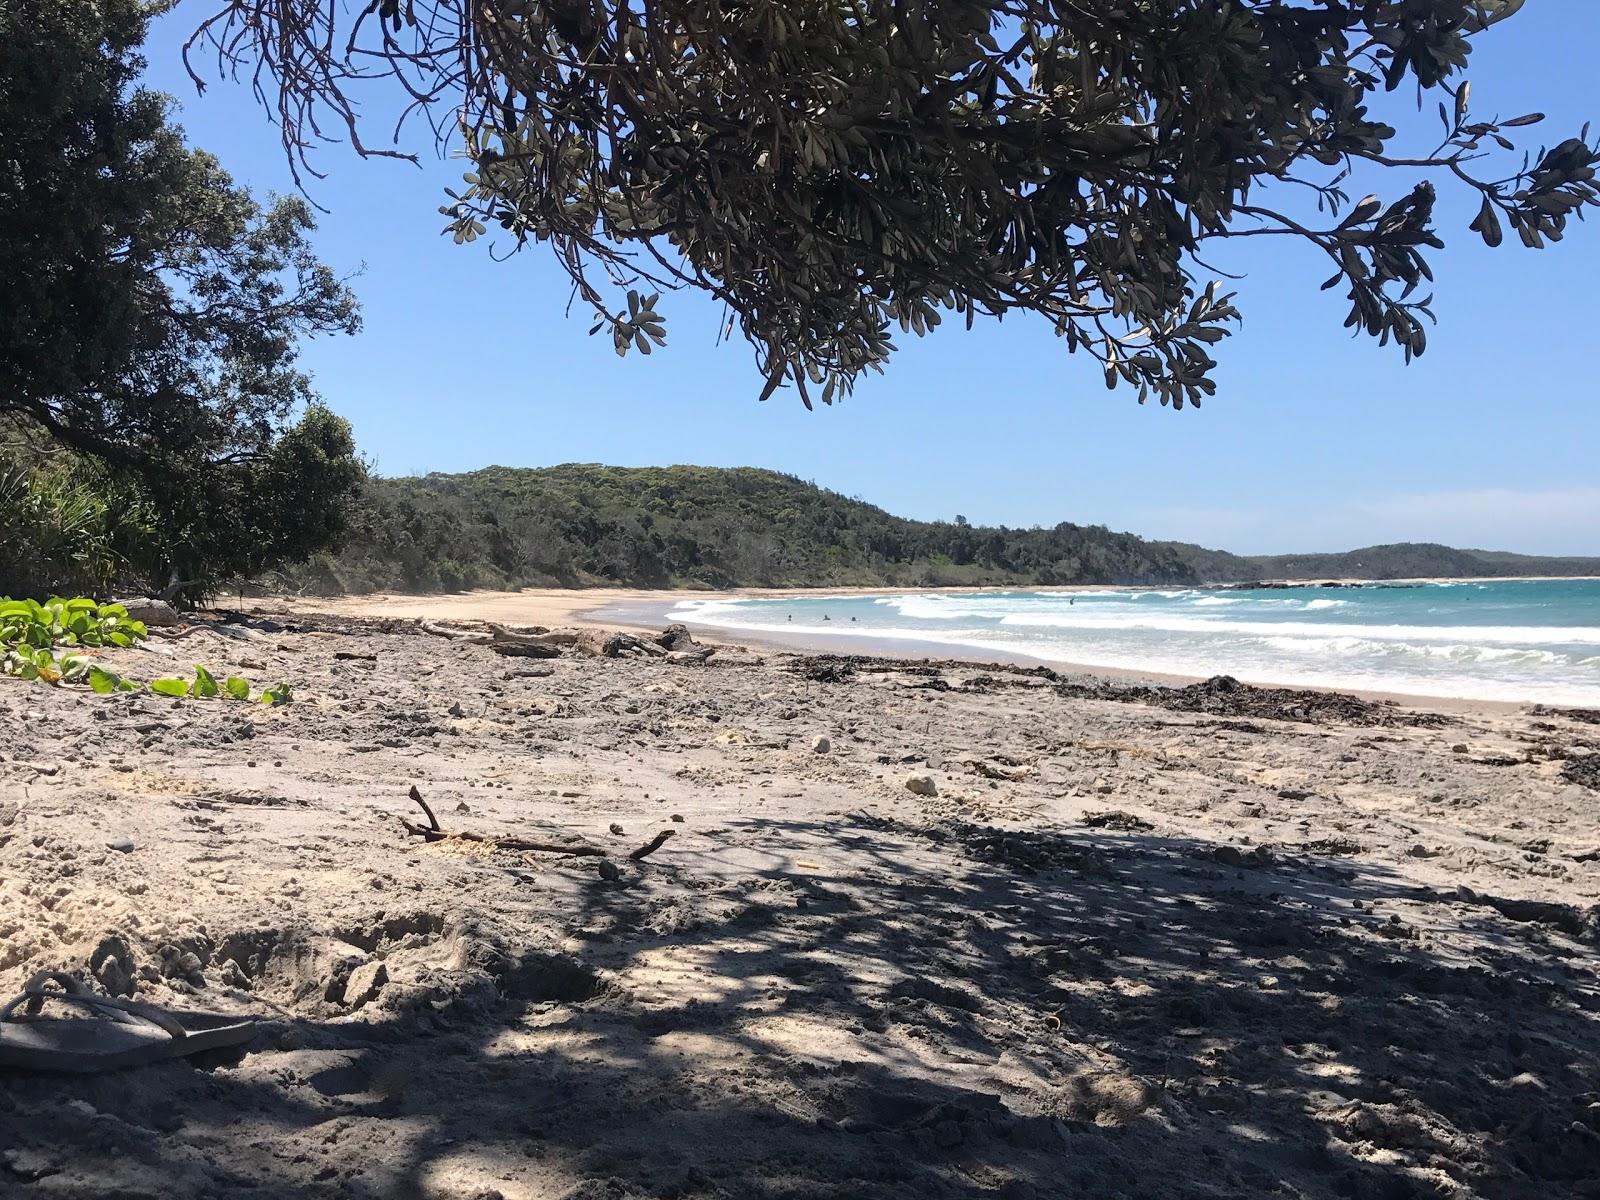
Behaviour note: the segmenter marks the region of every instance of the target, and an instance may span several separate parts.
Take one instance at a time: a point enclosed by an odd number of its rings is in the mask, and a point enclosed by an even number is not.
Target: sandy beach
[[[728,644],[707,657],[613,641],[594,609],[656,596],[554,592],[254,603],[247,619],[202,618],[107,659],[140,679],[199,663],[295,687],[286,708],[81,692],[0,679],[0,989],[52,967],[148,1003],[249,1015],[261,1024],[248,1047],[94,1078],[0,1071],[0,1194],[21,1196],[446,1198],[522,1200],[1293,1197],[1600,1197],[1600,727],[1593,713],[1414,703],[1215,685],[1164,688],[1021,666],[838,657]],[[423,629],[472,633],[488,622],[575,628],[552,658],[519,658]],[[423,836],[416,787],[445,836]]]

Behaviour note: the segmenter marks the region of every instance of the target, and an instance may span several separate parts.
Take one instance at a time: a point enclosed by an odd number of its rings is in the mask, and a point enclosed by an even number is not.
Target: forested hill
[[[1495,551],[1459,549],[1433,543],[1401,543],[1375,546],[1342,553],[1260,556],[1249,559],[1262,578],[1269,579],[1325,577],[1331,579],[1393,579],[1443,577],[1570,576],[1600,576],[1600,558],[1531,556]]]
[[[1020,529],[910,520],[789,476],[754,468],[627,468],[571,464],[539,469],[490,468],[472,473],[368,480],[342,549],[291,572],[292,582],[316,591],[451,590],[482,586],[614,584],[655,587],[1025,584],[1115,583],[1184,585],[1309,575],[1385,578],[1432,574],[1600,574],[1600,560],[1537,560],[1424,546],[1378,547],[1349,554],[1252,559],[1182,543],[1153,541],[1091,525]]]

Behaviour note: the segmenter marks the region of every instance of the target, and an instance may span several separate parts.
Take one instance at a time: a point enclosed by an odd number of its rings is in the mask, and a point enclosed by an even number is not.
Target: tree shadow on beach
[[[1221,851],[1216,843],[1143,834],[1025,832],[952,819],[915,827],[860,813],[840,821],[728,821],[719,850],[664,855],[617,883],[583,882],[560,945],[515,946],[488,915],[451,920],[452,957],[408,1004],[353,1020],[288,1019],[244,1062],[167,1066],[91,1080],[0,1079],[0,1128],[41,1174],[25,1194],[329,1197],[508,1197],[936,1200],[945,1197],[1367,1197],[1600,1195],[1597,965],[1592,946],[1415,888],[1377,866]],[[794,865],[820,846],[834,851],[812,871]]]

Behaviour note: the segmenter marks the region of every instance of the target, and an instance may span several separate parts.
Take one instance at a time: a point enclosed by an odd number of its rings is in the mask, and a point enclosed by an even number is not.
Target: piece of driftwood
[[[459,641],[481,644],[490,642],[493,638],[493,633],[452,629],[446,627],[425,619],[419,619],[417,623],[419,629],[423,632],[436,636]]]
[[[674,651],[667,653],[665,661],[671,663],[687,664],[692,663],[704,663],[717,652],[714,647],[704,647],[691,651]]]
[[[400,820],[408,835],[424,838],[425,843],[452,840],[466,841],[489,845],[497,849],[586,857],[605,857],[609,853],[605,848],[583,843],[550,843],[512,837],[491,837],[471,832],[447,832],[442,829],[436,816],[416,786],[412,785],[408,793],[411,800],[421,808],[428,821],[426,825],[417,824],[402,816]],[[638,861],[653,853],[675,834],[675,830],[668,829],[660,832],[649,842],[631,852],[628,858]]]
[[[654,638],[655,643],[670,651],[685,651],[693,649],[698,646],[687,627],[680,623],[670,624],[660,635]]]
[[[608,637],[602,647],[603,654],[608,657],[666,657],[669,652],[660,645],[629,633],[619,632]]]
[[[674,830],[666,829],[661,831],[649,842],[631,852],[628,857],[633,860],[641,860],[658,849],[675,834]]]
[[[555,646],[569,646],[577,643],[579,635],[577,631],[569,630],[561,630],[553,631],[541,626],[521,627],[511,627],[490,623],[490,627],[495,641],[520,641]]]
[[[560,656],[560,647],[576,639],[576,635],[552,634],[541,626],[538,633],[525,633],[492,624],[489,631],[471,631],[454,629],[423,619],[416,623],[423,632],[452,640],[473,644],[485,645],[495,652],[506,656],[540,658],[551,658]]]
[[[561,655],[560,647],[531,640],[516,639],[514,640],[495,640],[487,643],[489,649],[503,656],[531,658],[555,658]]]
[[[534,627],[538,631],[525,633],[491,623],[491,640],[488,644],[491,650],[505,656],[536,658],[559,658],[562,645],[569,645],[577,639],[575,634],[568,635],[552,633],[543,627]]]

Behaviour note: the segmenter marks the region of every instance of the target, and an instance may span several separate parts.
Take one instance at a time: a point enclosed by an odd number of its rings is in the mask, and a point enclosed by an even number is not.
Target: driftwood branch
[[[512,837],[491,837],[471,832],[447,832],[442,829],[436,817],[414,784],[408,794],[428,818],[428,826],[414,823],[403,816],[399,818],[407,833],[430,843],[449,840],[464,841],[488,845],[496,849],[580,857],[607,857],[609,852],[602,847],[579,843],[551,843]],[[675,834],[675,830],[667,829],[657,834],[651,841],[631,852],[628,858],[638,861],[653,853]]]
[[[551,632],[540,626],[526,632],[492,624],[489,631],[470,631],[450,628],[422,618],[417,623],[422,632],[456,641],[484,645],[495,652],[507,656],[542,658],[559,657],[562,648],[577,641],[577,633]]]
[[[480,644],[490,642],[493,638],[492,633],[451,629],[425,619],[419,619],[417,623],[421,631],[436,636],[454,640]]]
[[[607,657],[667,657],[668,651],[657,643],[626,632],[619,632],[608,637],[603,644],[602,653]]]
[[[669,839],[674,835],[675,831],[671,829],[665,829],[660,832],[649,842],[630,853],[629,858],[635,860],[641,860],[658,849]]]
[[[533,639],[497,637],[487,645],[489,649],[503,656],[534,658],[552,658],[559,657],[561,653],[559,646]]]
[[[427,817],[432,831],[439,832],[441,827],[435,815],[415,785],[410,788],[409,796],[422,810]]]
[[[519,628],[490,623],[489,627],[495,641],[513,641],[555,646],[569,646],[575,644],[580,637],[576,630],[561,630],[553,631],[541,626],[535,626]]]
[[[714,647],[704,647],[693,651],[681,651],[669,652],[666,656],[665,661],[672,663],[686,664],[691,663],[704,663],[717,652]]]

